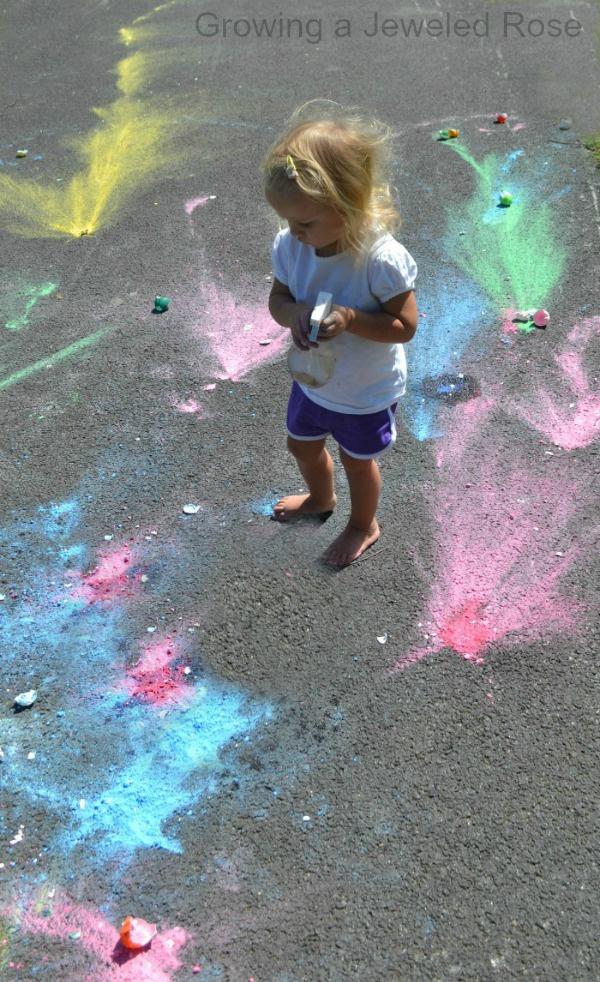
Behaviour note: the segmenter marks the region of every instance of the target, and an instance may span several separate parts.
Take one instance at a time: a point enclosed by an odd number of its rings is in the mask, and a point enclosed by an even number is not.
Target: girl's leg
[[[327,562],[339,566],[348,565],[356,559],[379,538],[380,532],[378,524],[375,518],[381,487],[380,471],[375,459],[360,459],[351,456],[340,448],[340,455],[349,483],[351,502],[351,514],[347,526],[321,557]]]
[[[303,495],[287,496],[281,499],[274,507],[273,519],[280,521],[288,521],[308,515],[331,512],[336,504],[333,477],[333,461],[325,446],[325,439],[313,440],[298,440],[288,435],[287,446],[296,459],[301,473],[310,493]]]

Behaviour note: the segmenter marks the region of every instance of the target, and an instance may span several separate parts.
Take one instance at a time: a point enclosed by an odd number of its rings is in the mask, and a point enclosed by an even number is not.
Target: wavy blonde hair
[[[341,249],[349,249],[357,261],[364,257],[373,241],[382,231],[397,232],[402,222],[393,201],[389,184],[391,128],[377,119],[369,118],[356,108],[345,108],[328,100],[311,100],[294,111],[285,130],[273,144],[263,162],[261,168],[265,192],[284,192],[296,188],[314,200],[334,208],[344,216],[345,227],[340,240]],[[294,177],[290,177],[290,164],[293,164]]]

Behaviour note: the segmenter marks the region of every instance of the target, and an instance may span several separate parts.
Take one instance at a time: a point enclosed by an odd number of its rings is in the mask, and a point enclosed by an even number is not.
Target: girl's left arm
[[[381,312],[370,313],[333,304],[330,314],[323,321],[319,333],[318,340],[329,340],[344,330],[369,340],[385,343],[406,343],[414,337],[418,323],[418,313],[414,292],[410,290],[395,296],[383,303]]]

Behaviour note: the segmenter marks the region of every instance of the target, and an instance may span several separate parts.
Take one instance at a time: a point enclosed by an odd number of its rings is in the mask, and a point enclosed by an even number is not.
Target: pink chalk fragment
[[[205,195],[188,201],[185,204],[185,210],[188,215],[191,215],[196,208],[204,205],[209,200],[209,196]]]
[[[546,327],[550,320],[550,316],[548,312],[542,309],[538,309],[533,315],[533,321],[536,326],[541,328]]]

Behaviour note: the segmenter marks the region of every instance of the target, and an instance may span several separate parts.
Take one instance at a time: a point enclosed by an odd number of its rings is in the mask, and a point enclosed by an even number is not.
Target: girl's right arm
[[[274,277],[269,300],[269,311],[274,320],[282,326],[290,329],[294,344],[302,350],[306,350],[316,345],[308,340],[310,332],[310,318],[312,311],[311,305],[303,303],[297,303],[294,297],[290,292],[288,286]]]

